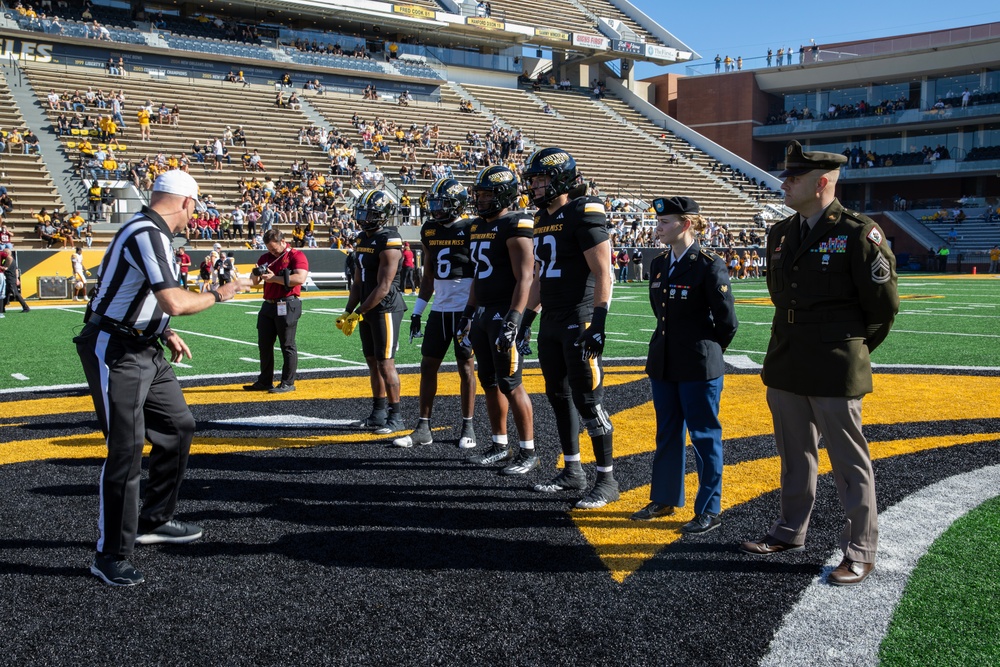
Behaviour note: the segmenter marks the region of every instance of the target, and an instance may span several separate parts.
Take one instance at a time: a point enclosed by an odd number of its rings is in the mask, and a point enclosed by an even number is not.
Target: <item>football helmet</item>
[[[473,202],[479,215],[485,217],[496,215],[501,211],[514,205],[518,197],[518,182],[516,174],[506,166],[492,166],[482,169],[478,174],[472,188]],[[492,193],[492,198],[483,197],[488,193]]]
[[[449,223],[460,217],[467,207],[469,198],[466,188],[454,178],[438,179],[432,186],[427,196],[427,208],[430,219],[436,222]]]
[[[575,194],[582,180],[573,157],[565,150],[555,147],[551,147],[536,151],[527,160],[522,173],[525,191],[537,207],[544,208],[553,200],[563,194]],[[541,196],[536,196],[535,191],[531,186],[532,179],[546,175],[550,178],[550,182]]]
[[[369,231],[385,226],[395,214],[397,207],[396,203],[388,193],[380,190],[367,190],[355,201],[354,217],[362,229]]]

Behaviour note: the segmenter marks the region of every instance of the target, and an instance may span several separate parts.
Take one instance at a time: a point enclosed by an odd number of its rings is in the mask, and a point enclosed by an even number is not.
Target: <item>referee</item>
[[[186,343],[168,327],[170,316],[198,313],[248,287],[244,281],[235,281],[218,289],[195,295],[182,287],[179,280],[180,268],[170,245],[173,236],[185,229],[193,213],[200,207],[197,182],[188,174],[177,169],[160,175],[154,182],[149,204],[118,231],[102,259],[97,294],[87,307],[84,330],[74,339],[95,405],[97,418],[105,437],[109,453],[99,476],[99,536],[91,572],[109,585],[130,586],[144,582],[144,576],[128,562],[135,544],[186,543],[202,537],[202,528],[173,519],[180,485],[184,475],[195,424],[161,344],[169,349],[173,362],[192,355]],[[149,476],[140,513],[139,496],[142,452],[145,439],[151,443]]]

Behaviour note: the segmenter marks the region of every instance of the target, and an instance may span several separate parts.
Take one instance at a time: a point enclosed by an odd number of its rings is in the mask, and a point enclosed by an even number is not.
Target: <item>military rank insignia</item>
[[[718,288],[721,293],[724,294],[728,293],[729,289],[729,285],[720,285]]]
[[[877,284],[886,284],[891,278],[891,267],[887,258],[883,255],[879,253],[873,261],[871,267],[871,273],[872,281]]]

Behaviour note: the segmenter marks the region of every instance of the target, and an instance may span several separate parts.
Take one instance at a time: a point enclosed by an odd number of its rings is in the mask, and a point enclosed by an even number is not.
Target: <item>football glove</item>
[[[352,313],[348,315],[343,324],[342,330],[345,335],[348,336],[352,335],[359,322],[363,321],[363,316],[358,313]]]
[[[532,332],[531,331],[531,327],[524,324],[522,324],[518,333],[516,344],[518,353],[522,356],[528,356],[534,353],[530,345]]]
[[[471,349],[472,345],[470,335],[472,322],[472,318],[468,316],[463,316],[458,323],[455,336],[456,343],[460,346],[466,349]]]
[[[576,341],[575,345],[581,349],[581,353],[582,359],[587,360],[596,358],[602,354],[604,348],[605,338],[605,325],[608,309],[595,306],[590,326],[583,330]]]
[[[412,343],[415,338],[422,338],[423,336],[421,329],[421,315],[417,314],[412,314],[410,320],[410,329],[409,342]]]
[[[521,313],[515,310],[509,310],[502,323],[500,331],[495,341],[495,345],[498,352],[504,354],[508,353],[515,344],[518,333],[519,326],[522,319]]]

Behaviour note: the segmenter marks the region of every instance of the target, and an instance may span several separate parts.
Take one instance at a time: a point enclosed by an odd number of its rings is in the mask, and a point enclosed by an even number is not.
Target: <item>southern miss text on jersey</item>
[[[476,266],[474,286],[477,304],[481,306],[508,306],[516,283],[511,263],[507,240],[519,237],[532,239],[533,220],[523,213],[514,212],[501,216],[491,222],[487,222],[481,218],[475,218],[472,223],[470,251],[471,257]]]
[[[378,273],[381,255],[384,250],[402,250],[402,240],[396,227],[384,227],[376,232],[363,231],[357,235],[355,251],[360,272],[360,296],[362,303],[378,286]],[[400,290],[402,260],[401,256],[389,291],[379,304],[369,312],[376,313],[404,311],[405,307]]]
[[[534,225],[534,251],[540,282],[540,293],[543,312],[550,312],[593,308],[594,279],[583,252],[609,239],[604,205],[598,197],[581,197],[571,201],[551,215],[545,209],[536,213]]]

